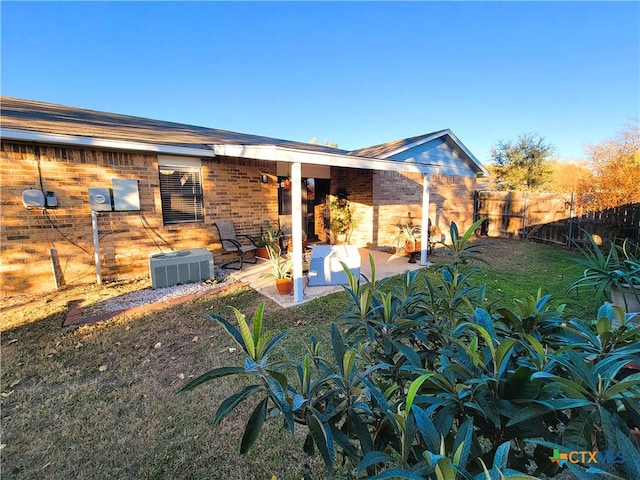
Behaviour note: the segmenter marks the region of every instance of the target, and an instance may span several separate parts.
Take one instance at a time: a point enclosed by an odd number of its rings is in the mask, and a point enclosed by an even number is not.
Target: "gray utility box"
[[[107,188],[99,187],[93,187],[88,189],[90,205],[92,211],[100,212],[103,211],[113,211],[112,200],[111,189]]]
[[[350,245],[320,245],[313,247],[311,255],[310,266],[308,274],[308,285],[313,286],[336,285],[344,285],[348,284],[347,276],[342,266],[341,262],[345,263],[350,271],[359,278],[360,272],[361,257],[357,247]]]
[[[140,201],[138,180],[134,179],[117,179],[112,179],[113,193],[113,198],[114,210],[119,211],[140,211]]]
[[[201,248],[165,253],[149,254],[149,267],[152,284],[152,288],[162,288],[180,284],[192,283],[214,278],[214,263],[212,254],[208,249]]]

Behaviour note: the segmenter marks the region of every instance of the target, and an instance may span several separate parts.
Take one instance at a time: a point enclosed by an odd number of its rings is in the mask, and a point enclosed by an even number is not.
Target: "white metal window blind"
[[[203,221],[203,199],[200,168],[195,167],[173,166],[159,166],[160,180],[160,189],[162,204],[162,211],[164,224],[173,224]]]

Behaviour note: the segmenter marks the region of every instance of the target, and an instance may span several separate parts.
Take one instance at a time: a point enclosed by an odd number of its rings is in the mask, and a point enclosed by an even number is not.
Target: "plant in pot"
[[[277,290],[280,294],[287,295],[291,293],[293,289],[292,268],[293,267],[291,259],[287,257],[283,257],[279,244],[277,242],[276,244],[268,247],[269,261],[271,264],[271,271],[262,274],[262,278],[273,278]]]
[[[283,227],[278,222],[277,226],[273,223],[268,223],[263,227],[261,236],[255,241],[258,248],[256,252],[256,256],[266,259],[269,259],[269,247],[280,246],[280,242],[284,235]]]
[[[355,224],[349,202],[345,194],[339,194],[331,199],[330,212],[331,217],[330,222],[330,235],[332,243],[349,243],[350,235],[355,225]]]
[[[403,248],[406,253],[410,253],[421,249],[421,227],[419,226],[408,224],[399,224],[400,233],[396,239],[397,248]]]
[[[571,268],[582,268],[582,276],[572,283],[568,289],[572,290],[582,287],[595,287],[597,301],[603,301],[608,293],[614,305],[618,306],[628,313],[636,313],[636,318],[640,318],[640,246],[634,244],[627,239],[621,245],[611,242],[607,253],[602,249],[590,234],[589,238],[589,248],[578,247],[581,253],[581,257],[577,258]]]

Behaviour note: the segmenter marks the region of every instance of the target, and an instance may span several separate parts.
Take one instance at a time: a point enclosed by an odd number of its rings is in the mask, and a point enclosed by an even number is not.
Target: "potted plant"
[[[345,194],[339,194],[332,198],[330,206],[330,236],[333,243],[348,243],[351,231],[354,227],[354,222],[350,206]]]
[[[261,258],[269,259],[269,247],[279,246],[280,242],[284,235],[283,227],[278,223],[277,227],[273,223],[268,223],[263,229],[261,236],[255,241],[258,248],[255,255]]]
[[[268,251],[267,247],[262,238],[263,237],[259,237],[256,241],[256,247],[257,245],[256,254],[255,252],[256,257],[264,259],[268,259]]]
[[[589,248],[578,247],[582,256],[575,260],[575,264],[571,268],[582,268],[582,276],[575,281],[569,288],[570,290],[582,287],[593,287],[596,291],[596,298],[600,301],[605,300],[607,292],[611,297],[612,302],[628,313],[640,312],[640,247],[625,239],[621,246],[611,241],[608,253],[604,251],[591,235],[589,235]]]
[[[403,248],[406,253],[409,253],[421,250],[421,227],[419,226],[408,224],[399,224],[400,233],[396,239],[396,243]]]
[[[282,256],[279,244],[268,246],[267,248],[269,255],[269,260],[271,264],[271,271],[262,274],[262,278],[274,278],[276,289],[280,294],[287,295],[291,293],[293,289],[292,268],[292,261],[287,257]]]

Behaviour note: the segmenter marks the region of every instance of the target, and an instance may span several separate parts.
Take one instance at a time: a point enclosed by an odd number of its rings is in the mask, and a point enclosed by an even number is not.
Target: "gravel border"
[[[83,306],[82,311],[83,316],[90,316],[113,312],[117,312],[149,304],[161,302],[168,302],[174,299],[196,294],[217,287],[229,286],[237,282],[230,277],[226,271],[216,267],[214,274],[215,279],[196,283],[181,284],[168,287],[153,289],[149,287],[100,301],[95,304]]]

